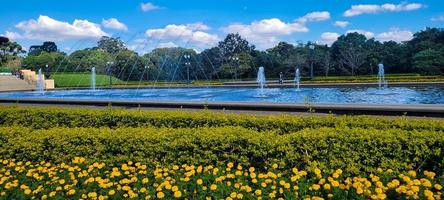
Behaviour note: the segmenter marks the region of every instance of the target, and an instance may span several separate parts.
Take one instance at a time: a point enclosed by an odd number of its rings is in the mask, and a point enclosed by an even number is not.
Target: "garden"
[[[0,199],[110,199],[131,198],[142,199],[159,198],[172,199],[336,199],[442,199],[444,159],[444,121],[436,119],[422,119],[402,117],[337,116],[240,115],[202,111],[178,111],[126,110],[111,107],[99,109],[95,108],[75,108],[0,106]]]

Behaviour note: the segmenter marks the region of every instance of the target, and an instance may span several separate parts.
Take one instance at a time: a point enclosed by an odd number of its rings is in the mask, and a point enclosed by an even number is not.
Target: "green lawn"
[[[55,74],[51,75],[50,79],[54,79],[55,81],[56,87],[89,87],[91,84],[91,74],[89,73],[58,73],[60,74]],[[108,86],[109,84],[109,76],[107,75],[96,75],[96,86]],[[112,81],[113,85],[116,85],[125,84],[125,82],[114,77],[112,77]]]

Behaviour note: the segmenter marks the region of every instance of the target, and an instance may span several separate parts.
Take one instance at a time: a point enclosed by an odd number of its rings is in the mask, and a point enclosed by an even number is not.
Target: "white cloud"
[[[302,17],[298,19],[301,22],[306,23],[304,22],[317,21],[324,21],[330,19],[330,13],[326,11],[316,11],[318,12],[313,12],[309,13]]]
[[[19,39],[44,40],[59,41],[67,40],[86,39],[96,39],[102,36],[107,36],[108,34],[102,30],[101,31],[100,25],[90,22],[87,20],[81,20],[77,19],[71,24],[67,22],[59,21],[44,15],[40,15],[37,20],[32,19],[18,23],[15,27],[23,32],[6,32],[6,34],[12,38]]]
[[[158,48],[167,48],[178,47],[178,45],[173,42],[168,42],[164,43],[160,43],[155,47]]]
[[[280,41],[279,36],[289,35],[298,32],[308,32],[308,28],[306,27],[304,23],[298,22],[290,23],[286,23],[276,18],[272,18],[270,19],[265,19],[258,21],[254,21],[250,24],[232,24],[226,27],[223,27],[222,30],[225,33],[239,33],[243,37],[254,44],[261,49],[265,49],[271,47],[275,45]]]
[[[16,40],[24,38],[20,33],[14,32],[6,31],[4,35],[3,33],[2,36],[9,38],[11,40]]]
[[[146,3],[141,3],[140,6],[141,10],[145,12],[146,12],[150,11],[155,10],[162,8],[158,6],[153,4],[153,3],[148,2]]]
[[[431,18],[431,21],[444,21],[444,14],[436,17]]]
[[[119,21],[115,18],[112,18],[108,19],[103,19],[102,21],[102,25],[107,28],[118,30],[127,31],[128,29],[128,27],[123,23]]]
[[[174,24],[168,25],[163,28],[155,29],[150,29],[146,30],[145,35],[151,39],[164,40],[169,40],[178,41],[187,44],[193,45],[200,48],[209,47],[215,44],[219,39],[217,35],[208,33],[203,31],[210,28],[204,24],[200,23],[196,23],[194,24],[178,25]]]
[[[321,37],[319,42],[322,44],[325,44],[330,45],[337,40],[340,35],[338,33],[332,32],[325,32],[321,34]]]
[[[393,4],[388,3],[380,5],[374,4],[368,4],[352,5],[352,7],[344,12],[343,16],[350,17],[365,14],[372,14],[384,12],[393,12],[410,11],[419,9],[425,7],[423,4],[417,3],[409,3]]]
[[[379,41],[383,42],[387,41],[391,41],[400,42],[411,40],[413,37],[413,33],[410,31],[403,31],[396,29],[392,29],[392,30],[378,34],[375,38]]]
[[[337,21],[332,25],[339,27],[344,28],[348,26],[349,24],[349,22],[347,21]]]
[[[358,33],[363,35],[368,39],[373,38],[375,34],[372,32],[367,31],[363,30],[355,29],[357,30],[349,30],[346,32],[347,34],[350,33]]]
[[[325,11],[320,11],[318,12],[312,12],[305,15],[297,19],[292,22],[285,22],[277,18],[263,19],[258,21],[254,21],[249,24],[234,23],[220,29],[225,33],[238,33],[260,49],[266,49],[274,46],[283,39],[281,37],[290,35],[296,33],[304,32],[308,32],[309,30],[306,25],[307,22],[313,22],[324,21],[330,19],[330,13]]]

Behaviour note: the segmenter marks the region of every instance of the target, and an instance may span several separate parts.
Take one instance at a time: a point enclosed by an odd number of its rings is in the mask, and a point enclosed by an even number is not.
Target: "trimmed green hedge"
[[[352,173],[356,173],[374,171],[379,167],[387,169],[400,170],[412,169],[429,170],[440,172],[444,169],[444,136],[443,132],[427,131],[408,131],[396,129],[383,130],[355,128],[332,128],[304,129],[300,131],[283,135],[273,132],[258,132],[238,127],[180,129],[147,127],[143,128],[60,128],[32,130],[28,128],[14,127],[1,127],[0,132],[0,158],[15,158],[19,160],[58,162],[66,162],[77,156],[85,157],[91,160],[104,161],[111,163],[126,161],[140,161],[151,165],[194,164],[216,164],[220,162],[232,161],[247,166],[261,167],[271,163],[279,163],[283,166],[297,166],[301,168],[317,165],[322,168],[335,169],[340,168]]]
[[[340,117],[331,115],[327,116],[287,116],[283,115],[263,116],[225,114],[210,112],[160,111],[123,110],[111,108],[101,109],[45,108],[32,108],[0,106],[0,126],[8,126],[15,125],[34,128],[71,127],[108,127],[112,128],[119,127],[143,127],[148,126],[178,128],[218,127],[231,126],[238,126],[257,131],[275,131],[282,134],[298,131],[307,128],[331,127],[350,128],[370,128],[383,130],[388,129],[417,130],[444,131],[444,120],[417,119],[405,118],[370,117],[362,116],[342,116]]]

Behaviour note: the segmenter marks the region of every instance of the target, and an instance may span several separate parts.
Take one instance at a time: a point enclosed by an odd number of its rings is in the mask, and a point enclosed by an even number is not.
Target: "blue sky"
[[[340,34],[350,32],[359,32],[382,41],[393,40],[397,42],[410,39],[413,33],[427,27],[444,27],[444,0],[401,1],[375,0],[371,1],[353,0],[282,0],[278,1],[242,0],[191,0],[187,1],[171,0],[154,0],[150,1],[128,0],[109,0],[105,1],[93,0],[62,1],[58,0],[29,0],[27,1],[3,1],[0,10],[0,34],[5,35],[20,43],[25,47],[48,40],[55,41],[63,51],[70,52],[76,49],[93,46],[100,36],[105,35],[121,37],[129,47],[142,53],[158,47],[182,46],[201,50],[213,46],[228,33],[237,31],[260,49],[270,48],[280,41],[287,41],[291,43],[313,41],[330,45]]]

